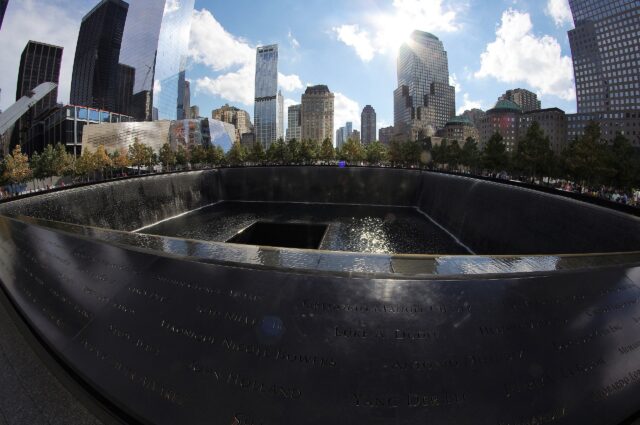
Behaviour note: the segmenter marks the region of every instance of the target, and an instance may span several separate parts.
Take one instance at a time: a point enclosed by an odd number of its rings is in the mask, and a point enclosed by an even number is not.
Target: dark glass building
[[[74,62],[71,86],[70,103],[112,111],[116,109],[119,78],[119,58],[125,23],[127,18],[128,4],[121,0],[103,0],[83,18],[80,28]]]
[[[591,119],[600,122],[603,138],[607,140],[613,139],[617,133],[622,133],[636,146],[640,146],[640,39],[637,32],[640,27],[640,0],[569,0],[576,29],[569,31],[569,39],[572,52],[576,85],[577,105],[577,114],[568,117],[570,140],[582,134],[585,126]]]
[[[135,78],[135,68],[123,64],[119,64],[118,83],[116,97],[115,111],[118,113],[128,115],[132,115],[133,104],[132,106],[133,98],[133,94]]]
[[[6,10],[8,4],[8,0],[0,0],[0,28],[1,30],[2,24]]]
[[[60,71],[63,51],[62,47],[46,44],[29,40],[21,56],[16,92],[16,101],[28,94],[39,85],[46,82],[59,83]],[[26,152],[31,153],[42,148],[37,142],[31,143],[27,133],[35,121],[52,110],[57,104],[58,89],[56,88],[30,109],[28,113],[18,121],[12,135],[12,145],[20,144]]]
[[[366,105],[361,114],[361,131],[362,143],[365,144],[373,143],[376,139],[376,113],[374,109],[371,105]]]

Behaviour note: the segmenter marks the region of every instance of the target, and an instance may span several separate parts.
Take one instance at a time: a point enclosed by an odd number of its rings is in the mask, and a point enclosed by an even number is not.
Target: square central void
[[[259,221],[254,223],[231,238],[227,242],[240,244],[270,246],[277,247],[310,249],[318,249],[321,244],[328,227],[326,224],[302,223],[286,223]]]

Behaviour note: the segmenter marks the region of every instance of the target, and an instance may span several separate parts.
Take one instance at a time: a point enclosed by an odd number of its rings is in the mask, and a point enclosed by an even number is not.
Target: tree
[[[491,136],[482,152],[482,165],[484,169],[495,171],[505,170],[508,165],[509,159],[506,149],[506,145],[504,144],[502,135],[497,132]]]
[[[129,149],[128,156],[130,161],[133,166],[137,167],[139,176],[141,173],[141,167],[147,164],[147,156],[148,152],[144,144],[139,143],[138,139],[136,138],[133,145]]]
[[[462,149],[460,163],[464,166],[468,167],[470,171],[474,170],[479,166],[480,160],[480,154],[477,143],[472,137],[468,137]]]
[[[335,159],[336,153],[332,142],[330,138],[325,138],[322,143],[319,154],[319,158],[323,161],[331,161]]]
[[[457,170],[459,165],[461,161],[462,154],[462,150],[457,140],[454,140],[448,147],[445,153],[447,163],[451,169]]]
[[[390,144],[388,155],[390,160],[393,164],[397,164],[403,162],[403,157],[402,144],[397,140],[392,140]]]
[[[245,161],[246,155],[245,149],[240,142],[235,141],[231,148],[227,153],[226,158],[229,164],[234,165],[241,165]]]
[[[121,174],[124,174],[124,169],[130,166],[131,164],[129,160],[128,151],[127,147],[122,147],[116,151],[112,155],[112,160],[114,167],[118,168]]]
[[[176,156],[168,142],[161,146],[159,158],[164,170],[165,169],[171,172],[176,163]]]
[[[248,157],[251,162],[258,163],[263,163],[266,158],[266,153],[264,150],[264,146],[260,143],[256,141],[251,147]]]
[[[369,163],[373,164],[377,164],[386,161],[388,156],[387,153],[387,148],[379,141],[375,141],[367,145],[365,149],[366,153],[366,158]]]
[[[303,163],[308,164],[313,163],[319,156],[320,147],[318,143],[313,140],[308,139],[303,141],[300,145],[299,156],[300,159]]]
[[[281,138],[271,144],[267,150],[267,158],[270,163],[275,164],[282,164],[284,160],[285,152],[286,148],[284,142]]]
[[[73,173],[73,167],[74,157],[67,152],[65,147],[62,143],[57,143],[53,151],[52,161],[51,168],[53,175],[58,176],[62,176],[69,175]]]
[[[519,141],[516,152],[514,156],[514,165],[520,170],[524,172],[535,180],[537,176],[541,175],[550,171],[553,163],[553,152],[550,147],[550,142],[548,137],[544,133],[538,122],[534,121],[527,130],[525,136]]]
[[[207,162],[213,166],[220,166],[223,162],[225,158],[225,154],[223,149],[219,146],[215,145],[210,147],[207,151]]]
[[[419,164],[422,160],[422,155],[423,151],[422,146],[420,142],[416,140],[412,141],[405,141],[401,147],[403,163],[408,164]]]
[[[613,170],[611,181],[614,186],[623,189],[630,189],[640,182],[640,154],[633,147],[627,138],[619,132],[614,139],[609,149],[609,153],[608,157],[609,163],[609,168]]]
[[[296,140],[298,139],[293,138],[287,142],[284,151],[284,159],[286,163],[293,164],[301,162],[301,158],[300,154],[301,144]]]
[[[31,156],[29,164],[32,172],[33,178],[37,181],[44,180],[45,176],[46,176],[45,172],[44,161],[42,161],[42,157],[37,151]]]
[[[105,169],[110,168],[112,165],[111,157],[107,153],[105,149],[104,145],[99,145],[94,154],[95,171],[101,171],[103,179],[105,175]]]
[[[363,161],[366,155],[364,149],[362,145],[358,140],[348,139],[346,143],[342,147],[341,153],[342,158],[352,163],[355,162]]]
[[[563,152],[562,155],[566,169],[571,177],[575,180],[589,185],[600,175],[606,165],[606,156],[605,147],[601,140],[601,136],[599,124],[591,120],[585,128],[584,135],[575,139]]]
[[[182,168],[186,166],[189,162],[189,153],[185,148],[184,146],[180,145],[179,145],[177,150],[176,153],[176,164],[180,166]]]
[[[83,149],[80,157],[76,161],[76,175],[82,178],[85,177],[88,179],[89,175],[94,172],[97,168],[94,155],[86,149]]]
[[[32,176],[32,171],[29,166],[29,160],[27,155],[23,154],[19,145],[17,145],[12,152],[12,153],[6,156],[4,162],[4,171],[3,175],[5,179],[11,183],[15,183],[19,184],[24,182]]]
[[[443,165],[447,163],[447,159],[448,141],[444,138],[440,143],[432,147],[432,159],[434,163],[439,165]]]
[[[206,153],[205,148],[201,145],[197,144],[190,147],[190,163],[194,166],[200,166],[206,162]]]

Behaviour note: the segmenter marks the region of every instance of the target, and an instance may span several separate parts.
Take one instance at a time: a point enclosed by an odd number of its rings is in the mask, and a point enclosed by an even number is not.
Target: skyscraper
[[[79,33],[72,75],[70,100],[71,104],[100,108],[111,111],[115,110],[119,75],[119,58],[124,28],[128,10],[128,4],[121,0],[103,0],[82,19]]]
[[[178,94],[177,115],[178,119],[189,119],[190,105],[190,82],[184,78],[184,72],[182,72],[182,76],[180,78],[180,82]]]
[[[116,95],[115,112],[129,116],[132,116],[132,106],[135,77],[135,68],[123,64],[119,64],[118,83]]]
[[[612,140],[618,131],[628,137],[636,146],[640,146],[640,129],[636,125],[640,119],[640,61],[637,54],[640,49],[640,39],[637,34],[640,23],[640,2],[636,0],[569,0],[575,26],[568,34],[573,60],[577,99],[577,114],[568,116],[570,138],[580,135],[590,119],[600,123],[604,140]]]
[[[229,106],[227,103],[224,106],[212,111],[212,118],[224,122],[234,125],[236,129],[236,140],[241,141],[243,135],[246,134],[251,133],[253,129],[249,113],[236,107]]]
[[[344,140],[345,142],[351,138],[352,137],[353,129],[353,123],[351,122],[346,122],[345,127],[344,136],[343,134]]]
[[[455,88],[449,84],[448,58],[442,42],[434,35],[420,31],[414,31],[409,41],[401,46],[397,63],[397,71],[398,87],[394,92],[394,126],[397,132],[404,133],[408,138],[415,139],[420,131],[430,134],[443,127],[451,117],[455,116]]]
[[[196,105],[194,105],[190,107],[190,114],[189,118],[192,119],[198,119],[200,116],[200,110],[198,106]]]
[[[334,131],[334,94],[330,92],[326,85],[308,86],[302,97],[301,109],[302,125],[302,139],[320,142],[327,138],[333,141]]]
[[[62,47],[46,44],[29,40],[21,56],[16,92],[16,101],[28,94],[41,83],[50,82],[58,85],[63,51]],[[28,139],[28,131],[36,120],[56,106],[58,90],[57,88],[32,107],[29,113],[18,121],[12,136],[12,144],[19,144],[24,146]],[[41,151],[41,146],[29,146],[24,149],[30,153],[37,149]]]
[[[178,104],[184,105],[184,99],[181,95],[180,82],[184,80],[184,75],[194,4],[194,0],[136,0],[131,2],[125,27],[119,62],[135,68],[134,94],[132,104],[135,117],[140,120],[152,120],[154,108],[158,110],[156,119],[176,119],[178,114]]]
[[[536,94],[528,90],[519,88],[518,89],[508,90],[498,100],[509,100],[515,103],[521,107],[524,112],[528,112],[541,109],[541,103],[538,99]]]
[[[8,0],[0,0],[0,29],[1,29],[6,9],[8,4]]]
[[[371,105],[366,105],[361,114],[361,130],[362,144],[368,144],[374,142],[376,139],[376,113],[374,109]]]
[[[278,111],[279,100],[278,95],[278,45],[257,47],[256,58],[255,89],[254,122],[255,126],[256,141],[263,144],[267,149],[278,137],[278,130],[283,126],[278,121],[282,113]]]
[[[301,105],[299,104],[297,105],[293,105],[288,108],[288,126],[286,134],[286,141],[294,139],[300,141],[302,137],[301,118]]]

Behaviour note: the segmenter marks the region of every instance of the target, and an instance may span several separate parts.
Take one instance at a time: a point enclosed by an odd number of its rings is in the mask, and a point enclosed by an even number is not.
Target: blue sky
[[[490,108],[506,89],[520,87],[539,93],[544,107],[559,107],[568,112],[575,112],[575,97],[567,31],[572,25],[566,0],[304,0],[263,1],[249,0],[196,0],[187,76],[192,82],[192,104],[199,105],[202,116],[209,116],[212,109],[226,103],[246,109],[253,115],[253,67],[256,45],[278,43],[280,50],[280,84],[288,104],[298,102],[307,84],[327,84],[336,95],[336,126],[350,119],[359,129],[360,113],[365,104],[371,104],[378,113],[378,127],[393,124],[393,91],[396,87],[396,50],[412,29],[430,31],[441,39],[448,53],[450,73],[456,86],[456,110],[471,107]],[[0,61],[0,87],[3,93],[0,108],[6,108],[14,92],[20,53],[28,38],[63,45],[65,49],[60,94],[60,101],[67,101],[74,46],[80,19],[98,0],[10,0],[0,38],[4,53]]]

